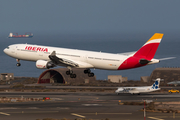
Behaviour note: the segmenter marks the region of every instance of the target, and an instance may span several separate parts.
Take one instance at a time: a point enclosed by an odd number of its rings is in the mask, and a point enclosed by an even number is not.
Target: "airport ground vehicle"
[[[179,93],[179,90],[172,89],[167,91],[170,93]]]

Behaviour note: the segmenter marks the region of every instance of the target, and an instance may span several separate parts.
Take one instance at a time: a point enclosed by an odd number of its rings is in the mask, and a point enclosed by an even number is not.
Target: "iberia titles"
[[[26,45],[25,50],[38,51],[44,52],[48,52],[48,48],[37,47],[27,46]]]

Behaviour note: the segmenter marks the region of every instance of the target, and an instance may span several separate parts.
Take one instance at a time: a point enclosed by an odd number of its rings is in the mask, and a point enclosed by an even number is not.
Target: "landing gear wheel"
[[[73,74],[70,74],[70,77],[73,78]]]
[[[91,77],[91,73],[88,73],[88,76]]]
[[[73,78],[76,78],[76,74],[73,74]]]
[[[72,78],[76,78],[76,74],[70,74],[71,79]]]
[[[88,73],[89,78],[90,77],[93,77],[94,75],[94,73]]]
[[[67,71],[66,72],[67,75],[73,74],[73,71],[71,70]]]
[[[87,70],[84,70],[84,73],[87,74]]]
[[[66,71],[66,75],[70,75],[70,71]]]
[[[87,69],[83,71],[85,72],[83,73],[87,74],[88,72],[88,74],[92,72],[91,71],[90,69]]]
[[[22,65],[19,63],[16,64],[17,68],[18,67]]]
[[[94,73],[91,73],[91,77],[94,77]]]

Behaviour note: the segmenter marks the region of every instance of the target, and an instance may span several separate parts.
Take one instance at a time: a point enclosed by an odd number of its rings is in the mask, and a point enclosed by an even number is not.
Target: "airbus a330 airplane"
[[[63,66],[68,68],[69,70],[65,72],[68,76],[69,74],[71,78],[75,78],[77,74],[73,74],[73,72],[71,68],[85,68],[84,73],[89,75],[87,76],[91,77],[95,75],[89,69],[93,68],[109,70],[119,70],[130,69],[161,62],[157,59],[153,59],[154,56],[163,36],[163,34],[159,33],[155,33],[138,51],[125,53],[117,54],[98,52],[80,50],[74,49],[70,49],[54,47],[45,46],[28,44],[15,44],[11,45],[4,49],[4,53],[16,59],[18,63],[17,62],[17,66],[20,66],[20,60],[33,61],[37,62],[36,63],[36,67],[42,69],[48,69],[57,66]]]
[[[118,94],[121,93],[129,93],[134,94],[147,93],[155,91],[160,90],[159,86],[160,84],[160,80],[162,79],[158,78],[157,78],[154,83],[154,84],[150,86],[136,87],[120,87],[114,92]]]

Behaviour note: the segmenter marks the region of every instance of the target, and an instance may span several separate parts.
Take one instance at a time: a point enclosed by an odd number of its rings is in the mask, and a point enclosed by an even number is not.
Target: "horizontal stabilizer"
[[[172,59],[175,59],[177,57],[166,57],[168,58],[163,58],[159,59],[160,61]]]

